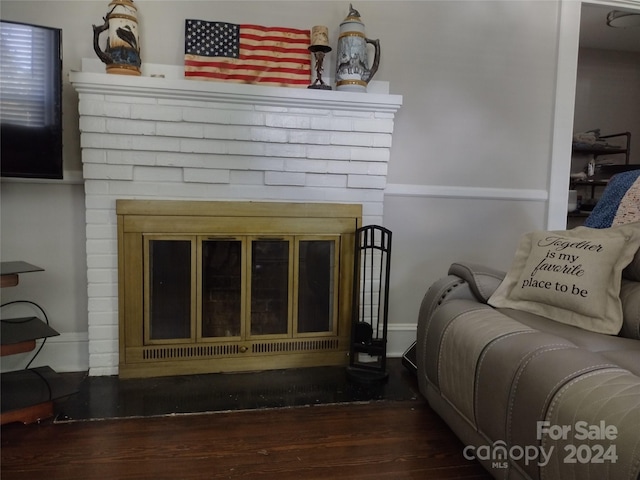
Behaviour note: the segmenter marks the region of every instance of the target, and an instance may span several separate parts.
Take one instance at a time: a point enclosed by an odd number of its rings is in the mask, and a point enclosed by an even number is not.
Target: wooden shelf
[[[0,322],[0,352],[2,356],[25,352],[32,350],[35,346],[35,340],[59,335],[59,333],[37,317],[25,317],[21,318],[2,319]]]
[[[51,417],[53,413],[53,401],[77,392],[77,384],[63,378],[48,366],[30,369],[26,369],[0,374],[0,387],[2,392],[1,405],[0,424],[15,422],[30,423]]]
[[[0,374],[1,407],[0,424],[16,422],[31,423],[54,416],[53,400],[74,393],[74,388],[60,379],[59,375],[49,367],[31,368]],[[36,340],[59,335],[59,333],[37,317],[19,317],[0,320],[0,356],[12,355],[35,350]],[[0,262],[1,288],[18,286],[19,274],[44,271],[42,268],[23,261]]]

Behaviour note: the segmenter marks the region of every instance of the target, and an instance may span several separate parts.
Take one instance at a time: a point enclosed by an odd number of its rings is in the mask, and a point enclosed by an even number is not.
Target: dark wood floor
[[[408,401],[384,401],[361,403],[135,419],[78,422],[58,424],[52,422],[32,425],[10,424],[2,427],[1,448],[1,480],[25,479],[34,480],[83,479],[276,479],[280,480],[323,479],[491,479],[479,464],[466,461],[462,455],[463,446],[423,399]]]

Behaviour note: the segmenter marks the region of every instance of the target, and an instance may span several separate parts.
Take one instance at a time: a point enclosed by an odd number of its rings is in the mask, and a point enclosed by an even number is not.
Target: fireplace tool
[[[350,363],[347,369],[348,377],[355,381],[363,383],[381,382],[387,380],[386,361],[387,331],[390,264],[392,232],[382,226],[370,225],[356,229],[352,322],[352,330],[350,352]]]

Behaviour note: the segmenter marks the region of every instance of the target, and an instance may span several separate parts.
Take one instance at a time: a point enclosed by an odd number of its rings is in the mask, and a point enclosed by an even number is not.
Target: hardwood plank
[[[421,399],[416,401],[381,402],[234,412],[110,421],[31,425],[9,425],[2,428],[1,471],[3,480],[45,478],[49,480],[64,479],[222,479],[237,478],[293,480],[306,479],[387,479],[418,478],[441,479],[450,478],[491,479],[478,463],[466,461],[462,455],[463,446],[435,413]]]

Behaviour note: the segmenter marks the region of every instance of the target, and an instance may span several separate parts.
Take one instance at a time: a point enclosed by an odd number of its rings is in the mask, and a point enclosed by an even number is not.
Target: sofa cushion
[[[594,229],[583,227],[565,231],[533,231],[522,237],[511,267],[503,281],[488,301],[491,306],[517,309],[541,315],[550,319],[600,333],[618,334],[622,328],[623,315],[620,293],[622,271],[631,261],[640,246],[640,222],[604,229]]]

